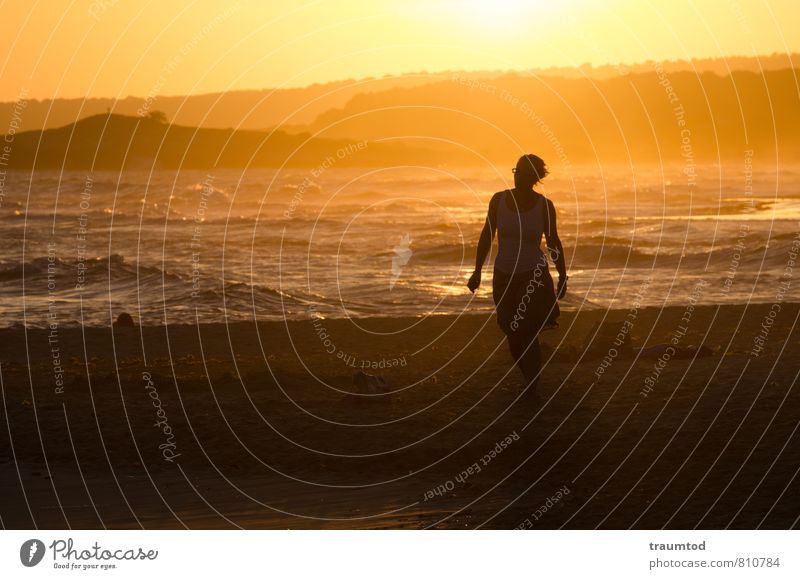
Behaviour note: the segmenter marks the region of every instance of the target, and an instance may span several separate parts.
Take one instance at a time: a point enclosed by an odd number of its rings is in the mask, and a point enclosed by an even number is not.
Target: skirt
[[[496,308],[498,326],[508,336],[525,336],[530,339],[536,337],[543,330],[557,327],[560,310],[556,297],[552,278],[546,265],[542,265],[533,270],[510,274],[495,269],[493,276],[493,297]]]

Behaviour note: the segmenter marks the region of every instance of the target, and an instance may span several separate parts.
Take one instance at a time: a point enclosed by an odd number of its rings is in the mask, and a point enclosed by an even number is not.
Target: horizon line
[[[693,57],[688,59],[648,60],[628,63],[622,62],[609,62],[598,64],[586,62],[573,66],[556,66],[525,68],[493,69],[449,69],[437,71],[411,71],[385,74],[380,76],[349,77],[301,85],[269,86],[257,88],[240,87],[236,89],[194,93],[162,94],[154,95],[159,98],[175,98],[180,97],[191,98],[239,92],[253,92],[295,90],[304,90],[312,87],[347,83],[356,84],[368,81],[419,76],[444,76],[456,73],[477,74],[510,74],[541,73],[549,71],[575,71],[612,68],[630,68],[644,66],[652,63],[669,64],[684,63],[691,64],[698,61],[726,61],[734,59],[746,59],[757,60],[763,58],[773,58],[785,56],[789,64],[785,69],[796,69],[794,58],[800,59],[800,52],[774,52],[769,54],[714,56]],[[97,100],[125,101],[129,99],[146,99],[150,96],[128,94],[124,97],[114,96],[89,96],[29,97],[24,100],[43,102],[61,100],[80,100],[84,101]],[[0,105],[17,102],[19,98],[15,100],[0,100]],[[729,68],[731,73],[738,70]]]

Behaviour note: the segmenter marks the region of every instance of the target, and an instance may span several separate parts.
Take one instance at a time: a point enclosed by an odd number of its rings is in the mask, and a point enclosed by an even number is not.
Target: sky
[[[466,70],[507,70],[613,63],[800,52],[800,10],[797,0],[457,0],[294,0],[13,0],[0,3],[4,34],[0,35],[0,100],[63,98],[184,95],[245,89],[300,86],[336,80],[425,71]]]

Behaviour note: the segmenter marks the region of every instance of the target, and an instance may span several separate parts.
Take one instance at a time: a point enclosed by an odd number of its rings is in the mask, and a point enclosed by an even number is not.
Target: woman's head
[[[530,188],[543,179],[548,173],[545,163],[540,157],[532,154],[527,154],[520,157],[514,170],[515,187],[522,189]]]

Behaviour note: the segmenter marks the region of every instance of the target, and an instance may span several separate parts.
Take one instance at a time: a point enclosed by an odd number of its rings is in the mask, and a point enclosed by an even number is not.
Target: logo
[[[401,239],[398,245],[394,246],[394,251],[395,255],[392,259],[392,274],[389,285],[390,291],[392,290],[400,276],[404,267],[410,259],[413,253],[410,247],[411,241],[410,235],[407,232]]]
[[[23,565],[27,567],[33,567],[40,563],[45,554],[45,546],[43,542],[37,539],[30,539],[23,543],[20,549],[20,559]]]

